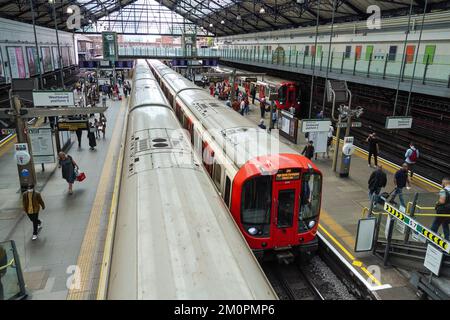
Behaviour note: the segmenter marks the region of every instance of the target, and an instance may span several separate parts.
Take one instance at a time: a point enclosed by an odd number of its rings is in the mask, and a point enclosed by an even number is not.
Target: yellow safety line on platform
[[[110,267],[112,256],[112,250],[114,238],[116,222],[120,183],[121,183],[121,173],[123,166],[124,151],[127,126],[127,122],[123,126],[121,141],[121,146],[119,152],[119,158],[116,167],[116,173],[114,186],[110,209],[107,228],[101,268],[100,274],[96,300],[105,300],[107,295],[107,284],[109,277]],[[125,112],[124,121],[127,119],[127,112]]]
[[[1,143],[0,146],[0,156],[1,156],[11,149],[9,148],[13,145],[11,144],[8,148],[8,143],[9,145],[12,141],[12,140],[16,138],[16,134],[14,134],[6,140]]]
[[[111,170],[113,166],[115,144],[120,136],[120,115],[126,100],[124,99],[118,111],[110,143],[101,175],[96,194],[83,240],[77,262],[80,272],[80,288],[70,289],[66,300],[80,300],[85,299],[85,295],[90,293],[90,278],[93,267],[94,259],[96,251],[96,247],[101,218],[103,212],[111,175]]]

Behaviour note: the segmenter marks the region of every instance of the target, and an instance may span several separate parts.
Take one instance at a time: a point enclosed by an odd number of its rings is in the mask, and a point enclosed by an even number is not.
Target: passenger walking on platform
[[[103,135],[103,139],[105,138],[106,128],[106,123],[107,121],[105,116],[102,112],[100,115],[100,122],[99,120],[100,128],[101,128],[100,131],[101,131]]]
[[[39,212],[41,208],[45,210],[45,204],[42,198],[40,193],[34,190],[33,186],[29,186],[27,191],[25,191],[22,195],[23,208],[26,213],[28,217],[33,223],[33,231],[32,240],[36,240],[39,232],[42,228],[42,222],[39,218]]]
[[[256,86],[253,86],[251,90],[252,104],[255,104],[256,92]]]
[[[6,266],[8,263],[8,259],[6,251],[0,243],[0,268],[3,266]],[[8,269],[6,268],[2,268],[4,269],[0,269],[0,302],[1,301],[5,299],[4,296],[4,291],[1,279],[2,279],[2,277],[6,275]]]
[[[407,163],[411,178],[413,177],[413,170],[415,163],[416,165],[417,160],[419,157],[419,150],[414,146],[413,142],[411,142],[408,149],[405,154],[405,162]]]
[[[330,157],[329,154],[330,148],[331,150],[331,146],[333,139],[334,131],[334,127],[331,125],[330,124],[327,136],[327,149],[326,153],[328,158]]]
[[[379,165],[376,170],[373,171],[368,181],[369,195],[369,200],[374,202],[373,207],[376,208],[378,201],[379,195],[381,191],[381,189],[385,187],[387,183],[387,177],[381,165]]]
[[[78,170],[79,167],[70,155],[67,155],[62,151],[58,153],[59,161],[59,167],[62,168],[62,177],[68,182],[69,186],[68,193],[71,195],[73,192],[72,187],[76,177],[75,167]]]
[[[369,143],[368,162],[368,166],[372,168],[371,161],[372,156],[373,154],[375,166],[377,166],[377,156],[379,152],[378,137],[377,137],[375,132],[371,133],[365,141]]]
[[[410,182],[408,174],[408,166],[405,162],[400,169],[395,173],[394,178],[395,189],[393,194],[390,200],[390,202],[394,202],[395,199],[398,194],[399,197],[401,206],[406,207],[403,196],[403,188],[407,187],[408,189],[410,186]]]
[[[95,131],[95,137],[96,139],[100,138],[100,123],[95,117],[94,120],[94,126],[96,130]]]
[[[244,114],[247,115],[249,114],[249,101],[247,96],[246,95],[243,99],[244,103]]]
[[[313,141],[309,141],[307,145],[304,148],[301,154],[306,156],[304,157],[306,157],[311,160],[312,159],[314,155],[314,151],[315,149],[313,145]]]
[[[78,147],[81,148],[82,131],[82,129],[77,129],[76,132],[76,134],[78,142]]]
[[[275,107],[273,107],[271,121],[272,119],[272,126],[274,129],[277,122],[278,116],[277,111]]]
[[[243,115],[244,115],[245,107],[245,102],[243,99],[240,103],[240,114]]]
[[[442,185],[443,189],[439,193],[439,198],[435,208],[436,208],[436,214],[441,214],[450,215],[450,177],[443,178]],[[442,225],[443,233],[444,231],[444,236],[446,240],[450,240],[449,225],[450,221],[450,217],[442,217],[436,216],[430,228],[433,232],[437,233],[440,226]]]
[[[266,118],[265,117],[265,110],[266,106],[265,104],[265,100],[266,99],[262,98],[260,100],[260,114],[262,119]]]
[[[98,131],[94,124],[92,123],[91,122],[88,131],[88,138],[89,142],[90,150],[95,150],[96,144],[96,136],[95,136],[97,131]]]

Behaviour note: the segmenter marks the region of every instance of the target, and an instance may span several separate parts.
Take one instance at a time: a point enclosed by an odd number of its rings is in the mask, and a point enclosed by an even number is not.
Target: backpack
[[[412,152],[409,157],[409,160],[412,162],[416,162],[417,160],[417,150],[413,149],[415,150],[411,149],[412,151]]]
[[[446,200],[444,204],[439,203],[435,205],[436,213],[439,214],[450,214],[450,193],[446,190],[444,189],[446,196]]]

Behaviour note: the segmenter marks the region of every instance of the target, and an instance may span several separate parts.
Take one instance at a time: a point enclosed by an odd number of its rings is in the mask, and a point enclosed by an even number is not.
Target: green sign
[[[118,60],[118,51],[117,34],[114,32],[102,32],[103,57],[103,60],[116,61]]]
[[[450,254],[450,243],[434,233],[407,215],[403,213],[385,201],[384,210],[402,222],[407,226],[433,243],[444,251]]]

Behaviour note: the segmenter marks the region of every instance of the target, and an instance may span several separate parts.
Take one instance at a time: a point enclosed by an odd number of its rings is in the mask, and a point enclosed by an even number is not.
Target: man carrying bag
[[[437,215],[441,214],[446,215],[450,215],[450,177],[448,177],[443,179],[442,183],[443,189],[439,193],[439,199],[435,207]],[[450,217],[442,217],[436,216],[430,229],[436,233],[441,225],[443,230],[445,239],[450,241],[449,225],[450,221]]]

